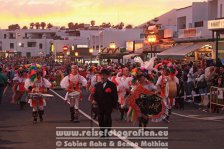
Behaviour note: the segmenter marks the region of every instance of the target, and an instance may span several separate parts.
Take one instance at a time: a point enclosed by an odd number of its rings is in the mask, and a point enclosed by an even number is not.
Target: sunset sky
[[[95,20],[97,26],[103,22],[111,22],[112,24],[116,24],[119,22],[124,22],[126,26],[126,24],[138,25],[143,23],[168,11],[174,8],[179,8],[189,6],[193,2],[201,2],[207,0],[0,0],[0,28],[7,28],[11,24],[19,24],[22,28],[24,25],[29,26],[30,22],[42,22],[51,23],[56,26],[67,26],[67,22],[82,23],[90,23],[91,20]]]

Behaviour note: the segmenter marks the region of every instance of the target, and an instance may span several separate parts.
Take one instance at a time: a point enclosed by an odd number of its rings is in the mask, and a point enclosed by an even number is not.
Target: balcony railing
[[[178,30],[177,34],[178,36],[177,38],[181,39],[188,38],[196,38],[194,37],[198,38],[197,37],[201,38],[206,37],[210,37],[212,35],[212,31],[211,33],[206,27],[200,27],[196,28],[182,29]]]

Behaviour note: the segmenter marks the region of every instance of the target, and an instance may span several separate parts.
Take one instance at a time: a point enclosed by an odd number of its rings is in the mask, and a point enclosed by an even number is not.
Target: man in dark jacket
[[[108,131],[109,133],[111,126],[112,128],[112,121],[111,114],[113,110],[113,108],[115,108],[117,107],[118,97],[117,89],[115,84],[108,80],[109,75],[109,71],[105,69],[104,68],[101,72],[102,76],[102,82],[97,83],[95,86],[95,91],[93,95],[94,100],[95,100],[98,105],[99,109],[98,120],[100,128],[100,130],[105,134],[102,136],[108,136]],[[105,128],[106,127],[108,128]]]

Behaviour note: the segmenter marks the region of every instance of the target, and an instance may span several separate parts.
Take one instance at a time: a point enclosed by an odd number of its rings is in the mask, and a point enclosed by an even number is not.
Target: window
[[[10,32],[9,37],[9,39],[15,39],[12,32],[11,34]]]
[[[10,43],[10,49],[14,49],[14,43]]]
[[[201,22],[195,22],[194,25],[196,27],[203,27],[203,21],[199,21]]]
[[[41,42],[39,45],[39,49],[42,49],[43,46]]]
[[[20,47],[24,47],[24,43],[19,43],[18,46]]]
[[[4,38],[5,40],[7,36],[5,35],[7,34],[4,34]]]
[[[36,47],[36,42],[28,42],[27,45],[27,47]]]

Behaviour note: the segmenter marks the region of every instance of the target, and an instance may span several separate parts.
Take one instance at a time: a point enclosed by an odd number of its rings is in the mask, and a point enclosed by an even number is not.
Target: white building
[[[177,29],[178,35],[176,39],[175,38],[176,41],[187,40],[207,39],[211,38],[212,36],[212,32],[210,32],[207,28],[207,23],[209,19],[209,13],[210,15],[209,8],[209,4],[206,2],[193,2],[191,6],[185,7],[186,8],[177,9]]]
[[[140,34],[142,33],[142,29],[127,29],[119,30],[115,29],[95,30],[80,30],[74,31],[60,30],[56,28],[51,29],[33,29],[9,31],[10,30],[0,30],[0,51],[6,52],[7,51],[17,52],[21,52],[22,56],[44,56],[50,54],[52,46],[54,44],[54,52],[63,52],[63,46],[67,46],[70,48],[74,47],[78,47],[93,48],[94,50],[93,54],[96,55],[98,54],[100,49],[108,47],[111,42],[115,43],[117,47],[122,47],[126,48],[126,42],[131,41],[137,41],[141,40]]]
[[[224,18],[223,20],[224,15],[223,8],[224,4],[224,0],[210,0],[208,1],[209,5],[209,11],[211,12],[209,16],[208,27],[209,30],[213,32],[214,38],[215,40],[216,38],[216,45],[215,50],[216,48],[216,53],[217,57],[215,58],[220,58],[222,61],[224,58],[224,42],[222,41],[217,41],[221,38],[224,38]]]

